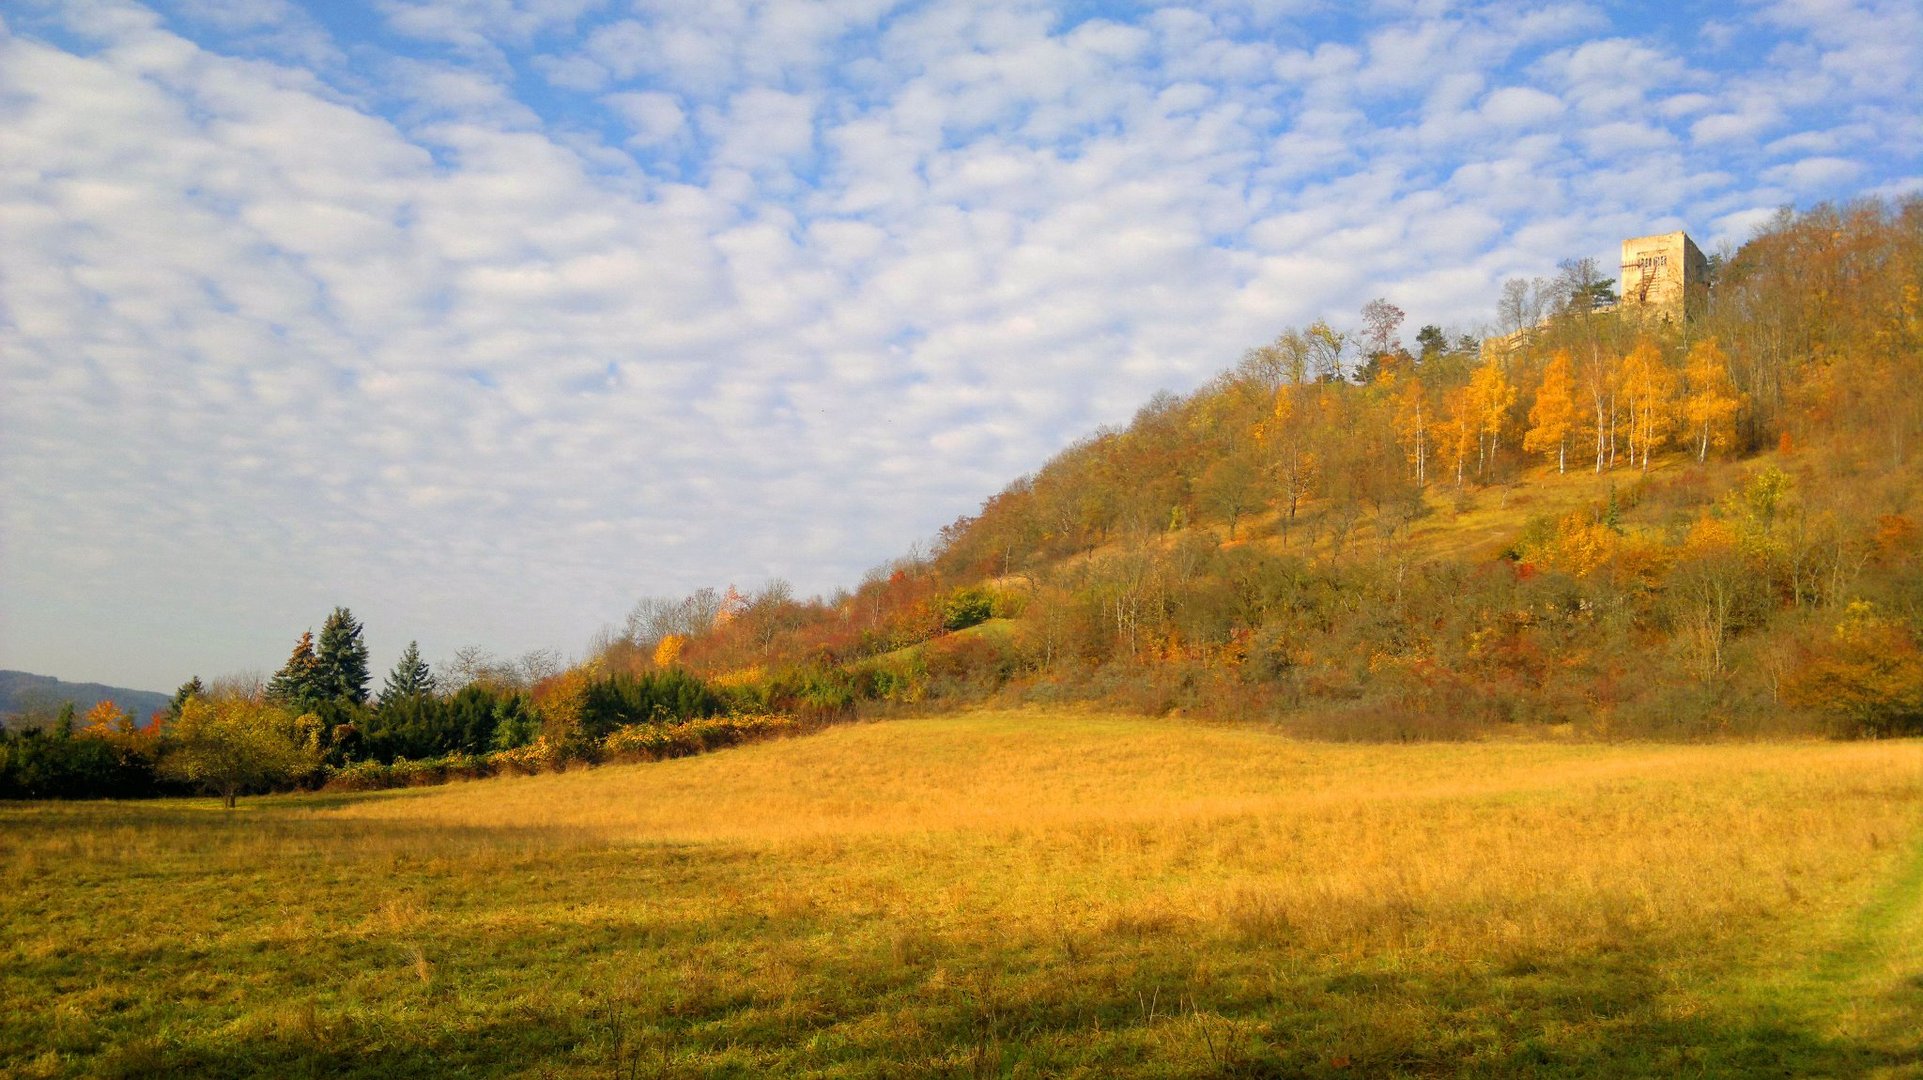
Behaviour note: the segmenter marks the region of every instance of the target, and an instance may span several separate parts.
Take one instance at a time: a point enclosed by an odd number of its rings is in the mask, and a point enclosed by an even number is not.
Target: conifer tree
[[[205,687],[196,674],[187,682],[182,684],[175,692],[169,704],[169,712],[170,718],[175,720],[179,719],[186,701],[205,692]]]
[[[410,641],[394,668],[388,675],[380,696],[379,705],[384,708],[397,701],[410,698],[424,697],[432,694],[437,687],[429,665],[421,658],[417,641]]]
[[[274,699],[304,711],[327,696],[321,684],[319,663],[315,650],[312,630],[303,632],[288,660],[275,675],[268,686],[268,695]]]
[[[318,682],[324,700],[345,700],[359,705],[367,701],[369,677],[369,650],[362,638],[362,626],[345,607],[336,607],[324,623],[316,652],[319,673]]]

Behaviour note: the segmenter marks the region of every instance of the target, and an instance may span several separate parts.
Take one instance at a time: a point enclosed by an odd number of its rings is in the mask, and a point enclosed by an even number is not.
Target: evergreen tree
[[[186,701],[205,692],[205,687],[196,674],[188,682],[184,683],[176,690],[169,704],[170,719],[178,720],[181,715]]]
[[[417,642],[410,641],[392,672],[388,675],[379,700],[380,706],[384,708],[401,699],[431,695],[436,689],[436,683],[428,664],[421,658]]]
[[[269,697],[305,712],[327,696],[321,684],[320,664],[316,654],[312,632],[307,630],[299,640],[288,660],[272,679],[268,688]]]
[[[343,699],[361,705],[367,700],[369,650],[362,638],[362,627],[345,607],[336,607],[324,623],[316,653],[318,668],[317,682],[323,700]]]

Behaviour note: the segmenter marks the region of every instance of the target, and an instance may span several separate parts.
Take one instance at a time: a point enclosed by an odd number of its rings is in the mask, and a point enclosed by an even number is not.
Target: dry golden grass
[[[1699,746],[1503,744],[1367,747],[1300,744],[1257,730],[1026,709],[864,725],[692,759],[351,797],[258,800],[231,817],[174,804],[0,811],[0,865],[26,916],[4,932],[5,1006],[31,1018],[0,1062],[26,1074],[204,1066],[231,1071],[427,1072],[463,1060],[479,1071],[598,1075],[621,1063],[674,1073],[1292,1075],[1307,1072],[1645,1075],[1675,1071],[1922,1075],[1923,893],[1923,746],[1916,743]],[[143,941],[96,929],[101,908],[146,921]],[[72,1026],[103,1007],[125,1023]],[[51,1039],[54,1058],[27,1053],[26,1038]],[[166,997],[183,982],[203,996]]]

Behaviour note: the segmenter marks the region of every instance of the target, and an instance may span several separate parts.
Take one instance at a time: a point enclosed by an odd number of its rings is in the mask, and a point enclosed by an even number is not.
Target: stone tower
[[[1700,314],[1707,300],[1709,271],[1707,260],[1686,233],[1679,231],[1670,233],[1623,240],[1620,292],[1622,310],[1665,321],[1680,322]]]

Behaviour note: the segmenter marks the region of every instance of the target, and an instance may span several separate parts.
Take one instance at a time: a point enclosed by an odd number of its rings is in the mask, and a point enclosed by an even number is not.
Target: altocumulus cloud
[[[297,5],[286,0],[66,1],[9,7],[0,50],[0,665],[165,688],[191,673],[275,666],[299,630],[345,602],[368,622],[379,655],[417,636],[432,656],[473,641],[504,651],[577,644],[641,594],[786,576],[805,593],[848,584],[1099,423],[1121,423],[1156,388],[1188,389],[1282,327],[1388,295],[1419,321],[1475,330],[1505,276],[1545,273],[1563,256],[1611,257],[1619,237],[1687,224],[1709,245],[1738,241],[1776,206],[1918,186],[1923,20],[1914,1],[1758,3],[1719,23],[1637,22],[1617,7],[1566,3],[1324,5],[1205,2],[1105,11],[1024,3],[714,3],[518,0]]]

